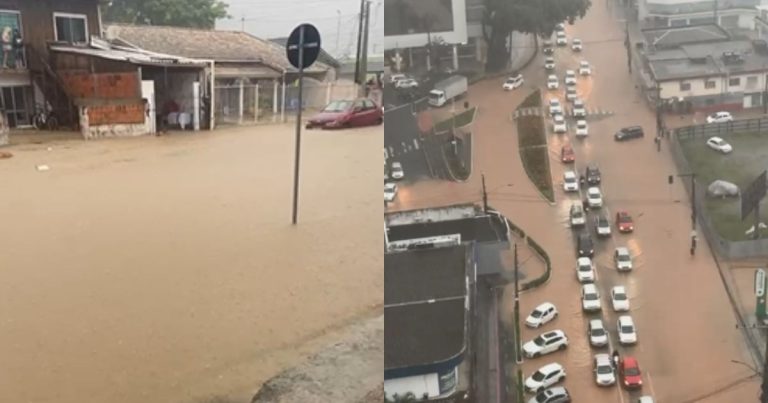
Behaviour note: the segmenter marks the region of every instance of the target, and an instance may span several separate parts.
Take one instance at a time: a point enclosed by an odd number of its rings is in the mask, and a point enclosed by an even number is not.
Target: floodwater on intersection
[[[381,307],[383,291],[380,180],[382,127],[334,132],[304,132],[298,226],[290,226],[293,165],[293,127],[288,125],[230,129],[206,133],[86,142],[76,140],[8,147],[14,158],[0,160],[0,376],[0,402],[61,403],[191,402],[213,394],[247,402],[261,383],[288,366],[298,364],[321,345],[332,340],[334,330]],[[35,170],[41,163],[50,166],[50,171]]]

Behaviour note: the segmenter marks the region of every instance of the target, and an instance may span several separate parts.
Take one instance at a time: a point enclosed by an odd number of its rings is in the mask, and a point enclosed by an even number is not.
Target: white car
[[[572,101],[572,102],[578,99],[578,94],[576,88],[572,86],[568,86],[566,89],[565,96],[568,101]]]
[[[576,123],[576,136],[588,136],[588,126],[586,121],[584,120],[578,120]]]
[[[385,201],[390,202],[394,200],[396,196],[397,190],[397,185],[393,183],[385,183],[384,188],[384,199]]]
[[[605,215],[601,214],[595,217],[595,227],[598,237],[607,237],[611,235],[611,227],[610,222]]]
[[[537,393],[561,381],[565,380],[566,374],[565,369],[559,363],[550,363],[540,368],[529,377],[524,382],[526,392],[533,393]]]
[[[583,311],[597,311],[601,310],[601,301],[600,297],[599,292],[595,284],[591,283],[582,285],[581,291],[582,307]]]
[[[637,343],[637,335],[635,326],[633,321],[631,317],[627,315],[623,315],[618,318],[617,323],[617,331],[619,338],[620,344],[625,345],[633,344]]]
[[[706,120],[708,124],[715,123],[722,123],[729,122],[733,121],[733,116],[729,112],[723,111],[719,111],[721,112],[716,112],[707,116]]]
[[[595,272],[593,264],[589,257],[581,257],[577,259],[577,269],[576,267],[577,278],[580,283],[595,282]]]
[[[590,345],[594,347],[603,347],[608,345],[609,341],[609,335],[601,319],[594,319],[589,321],[588,328],[588,334]]]
[[[565,171],[563,177],[564,180],[563,185],[564,191],[569,192],[579,192],[579,184],[577,176],[574,171]]]
[[[523,76],[520,74],[515,75],[517,76],[510,77],[504,82],[503,87],[504,90],[513,90],[523,85],[524,81]]]
[[[654,399],[650,396],[644,395],[646,396],[642,396],[638,399],[637,403],[654,403]]]
[[[566,35],[564,31],[558,31],[556,35],[556,44],[559,46],[566,46],[567,44],[567,39]]]
[[[547,70],[554,70],[556,65],[555,63],[555,59],[553,57],[549,56],[545,58],[544,68]]]
[[[528,316],[525,321],[526,326],[533,328],[537,328],[544,325],[548,323],[554,319],[558,316],[558,312],[555,306],[551,303],[545,302],[536,307]]]
[[[555,26],[555,30],[559,32],[561,32],[565,30],[565,24],[563,23],[559,23]]]
[[[393,84],[401,80],[408,78],[405,74],[393,74],[392,76],[391,74],[389,81]]]
[[[588,76],[592,73],[590,64],[586,61],[580,61],[579,68],[579,74],[583,76]]]
[[[609,386],[616,383],[616,379],[614,367],[611,359],[608,354],[597,354],[594,358],[594,364],[595,380],[598,386]]]
[[[574,70],[566,70],[565,77],[564,81],[566,85],[576,85],[577,81],[576,74]]]
[[[556,114],[552,116],[553,120],[553,129],[554,133],[558,133],[559,134],[567,132],[567,125],[564,117],[560,114]]]
[[[586,109],[584,102],[580,99],[579,100],[578,98],[573,100],[573,116],[576,118],[585,118],[587,114]]]
[[[549,75],[547,81],[547,88],[550,90],[555,90],[559,88],[559,83],[558,79],[556,75]]]
[[[527,358],[534,358],[560,350],[564,350],[568,345],[568,338],[562,330],[554,330],[540,335],[523,345],[523,350]]]
[[[399,180],[403,178],[404,177],[404,173],[401,162],[393,162],[392,164],[391,171],[391,175],[392,179]]]
[[[633,268],[631,256],[628,248],[624,247],[616,247],[614,254],[614,260],[616,267],[617,271],[631,271]]]
[[[395,87],[404,89],[407,88],[416,88],[419,86],[418,82],[414,79],[409,78],[405,78],[399,80],[395,82]]]
[[[574,38],[571,43],[571,47],[573,51],[578,52],[582,51],[583,47],[582,45],[582,41],[579,39]]]
[[[712,137],[707,140],[706,144],[711,148],[724,154],[732,153],[733,149],[732,146],[719,137]]]
[[[559,99],[555,98],[550,98],[549,101],[549,113],[552,115],[558,114],[562,114],[563,112],[562,104],[561,104]]]
[[[598,187],[589,187],[587,191],[587,201],[590,208],[601,208],[603,205],[603,200],[601,192]]]
[[[614,311],[618,312],[623,311],[629,311],[630,307],[630,304],[625,287],[623,286],[614,286],[611,290],[611,300],[613,307]]]
[[[570,208],[569,217],[570,215],[570,223],[572,227],[582,226],[586,224],[586,219],[581,203],[573,203]]]

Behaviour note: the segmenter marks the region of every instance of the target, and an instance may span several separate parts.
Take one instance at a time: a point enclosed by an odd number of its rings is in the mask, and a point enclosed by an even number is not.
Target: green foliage
[[[591,5],[591,0],[486,0],[486,12],[483,22],[483,31],[489,46],[488,59],[486,68],[490,71],[496,71],[504,68],[510,54],[505,42],[508,35],[513,31],[534,34],[538,36],[547,37],[551,36],[557,24],[567,21],[572,25],[577,18],[583,18]]]
[[[517,109],[541,107],[542,103],[540,90],[537,89],[532,93],[519,105]]]
[[[455,115],[451,118],[449,118],[438,123],[434,127],[435,132],[442,132],[450,130],[454,127],[459,128],[466,126],[472,123],[474,118],[476,107],[471,108],[466,110],[465,111]]]
[[[517,119],[519,149],[522,163],[528,176],[541,193],[550,201],[554,202],[554,194],[550,170],[548,149],[546,146],[546,135],[543,118],[539,116],[524,116]]]
[[[216,19],[228,17],[227,11],[228,5],[220,0],[104,0],[102,6],[105,21],[144,25],[163,25],[210,29],[214,28]]]
[[[545,146],[546,144],[544,121],[540,116],[531,115],[529,116],[522,116],[517,119],[517,123],[519,140],[519,146],[521,149],[539,146]]]
[[[531,238],[527,238],[527,242],[530,247],[544,260],[545,264],[545,272],[539,277],[529,282],[525,283],[520,286],[521,290],[528,290],[542,285],[547,282],[551,274],[551,261],[548,255],[544,249],[537,243]]]

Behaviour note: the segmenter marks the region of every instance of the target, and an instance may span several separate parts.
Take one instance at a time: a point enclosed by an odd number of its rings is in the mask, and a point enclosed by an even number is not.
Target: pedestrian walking
[[[614,350],[612,354],[613,359],[614,367],[618,368],[619,364],[619,354],[617,350]]]
[[[696,248],[697,244],[697,235],[695,230],[694,229],[691,233],[691,244],[690,253],[692,257],[695,253]]]
[[[661,150],[661,137],[657,136],[656,138],[655,136],[655,140],[657,147],[657,152],[660,152]]]

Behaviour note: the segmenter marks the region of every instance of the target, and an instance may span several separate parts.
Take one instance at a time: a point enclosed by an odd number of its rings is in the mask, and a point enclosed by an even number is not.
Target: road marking
[[[651,375],[650,371],[646,371],[648,379],[649,386],[651,390],[651,394],[652,396],[656,396],[656,393],[654,389]]]
[[[417,150],[419,149],[419,143],[417,139],[413,139],[414,148]]]
[[[404,150],[406,147],[406,143],[403,141],[401,141],[401,145]]]
[[[407,151],[411,151],[412,150],[412,146],[410,145],[407,146]]]
[[[385,160],[390,158],[389,157],[388,151],[385,147],[384,149],[384,156]]]
[[[389,146],[389,152],[390,156],[394,156],[394,148],[391,146]]]

